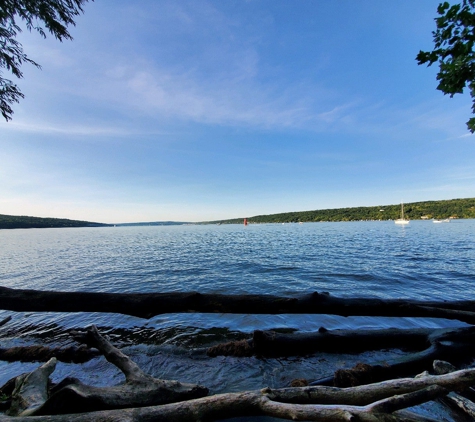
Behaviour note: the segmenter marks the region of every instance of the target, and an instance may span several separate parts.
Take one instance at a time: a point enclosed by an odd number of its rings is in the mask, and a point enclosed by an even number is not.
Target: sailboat
[[[405,225],[409,224],[409,220],[404,218],[404,212],[403,203],[401,203],[401,218],[395,220],[395,224],[401,225]]]

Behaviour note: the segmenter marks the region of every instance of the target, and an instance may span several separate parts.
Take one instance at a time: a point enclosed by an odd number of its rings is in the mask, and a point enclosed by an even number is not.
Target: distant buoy
[[[244,218],[244,223],[243,221],[244,225],[245,226],[249,225],[248,224],[247,218]]]

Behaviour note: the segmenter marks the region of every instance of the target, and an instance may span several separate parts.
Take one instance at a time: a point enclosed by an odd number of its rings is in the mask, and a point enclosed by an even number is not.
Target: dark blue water
[[[15,288],[70,291],[134,292],[196,291],[206,293],[254,293],[290,296],[317,291],[326,291],[336,296],[423,299],[473,299],[475,268],[475,220],[454,220],[449,223],[434,224],[430,221],[412,221],[408,227],[400,227],[391,222],[366,222],[269,225],[228,225],[7,230],[0,231],[0,285]],[[112,314],[88,314],[18,313],[0,312],[0,318],[11,314],[13,318],[0,335],[3,345],[48,343],[54,345],[72,344],[67,334],[69,329],[96,324],[155,376],[205,384],[214,392],[285,386],[291,379],[300,377],[315,378],[332,373],[336,367],[350,366],[366,356],[322,355],[308,359],[269,360],[226,358],[206,359],[201,348],[218,341],[245,336],[255,329],[288,328],[310,332],[323,325],[328,328],[433,327],[459,324],[453,321],[407,318],[346,318],[327,315],[259,315],[179,314],[161,315],[148,320]],[[121,380],[121,375],[99,357],[86,365],[60,364],[54,376],[59,379],[66,375],[77,376],[89,383],[108,384]],[[28,369],[31,365],[1,363],[0,382]],[[371,353],[365,358],[374,360],[379,355]]]

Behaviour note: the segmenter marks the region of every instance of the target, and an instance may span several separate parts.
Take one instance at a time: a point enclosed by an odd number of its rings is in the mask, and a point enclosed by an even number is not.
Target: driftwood
[[[100,335],[94,326],[85,333],[75,333],[78,339],[85,342],[91,347],[95,347],[103,353],[107,360],[119,368],[124,374],[126,379],[125,383],[117,386],[100,388],[86,385],[73,378],[67,378],[52,389],[50,397],[39,406],[36,402],[33,410],[29,410],[31,414],[37,415],[88,412],[107,409],[129,408],[162,404],[202,397],[208,394],[208,389],[198,385],[181,383],[177,381],[172,381],[156,379],[146,374],[127,356],[121,352]],[[41,388],[46,388],[43,383]]]
[[[254,355],[266,357],[280,357],[312,354],[318,352],[341,353],[359,353],[363,351],[395,348],[405,350],[424,350],[438,342],[448,342],[466,345],[466,353],[470,354],[474,352],[469,347],[475,335],[475,327],[466,327],[454,329],[393,329],[371,330],[328,330],[322,327],[318,332],[285,334],[274,331],[268,331],[254,330],[252,339],[229,342],[210,347],[207,351],[208,356],[250,356]]]
[[[340,387],[347,387],[376,382],[397,377],[409,376],[431,368],[433,360],[456,359],[460,362],[474,356],[473,343],[473,338],[475,334],[475,327],[464,327],[455,329],[423,329],[401,330],[395,329],[373,330],[335,330],[329,331],[322,328],[316,333],[309,333],[283,334],[272,331],[254,331],[252,339],[219,344],[208,349],[207,354],[211,356],[225,355],[242,356],[250,356],[254,355],[268,357],[303,355],[316,352],[351,353],[357,353],[366,350],[396,348],[404,350],[424,349],[379,365],[357,364],[354,368],[337,370],[334,375],[317,381],[313,381],[311,385],[334,385]]]
[[[44,362],[54,357],[59,361],[69,363],[83,363],[88,361],[95,357],[100,355],[100,351],[85,347],[86,346],[76,347],[72,346],[63,348],[59,347],[52,348],[36,345],[31,346],[17,346],[9,348],[0,348],[0,360],[11,362],[19,361],[24,362]]]
[[[433,336],[429,336],[430,346],[425,350],[407,355],[389,362],[381,364],[371,365],[359,363],[354,367],[350,369],[340,369],[335,372],[334,376],[313,382],[312,385],[333,385],[341,387],[353,386],[404,376],[412,375],[431,368],[433,360],[450,360],[458,362],[462,362],[469,357],[473,357],[473,331],[475,327],[469,327],[453,330],[436,330]]]
[[[471,400],[464,396],[464,393],[469,392],[469,394],[473,396],[473,391],[472,387],[464,389],[459,395],[457,392],[451,392],[445,397],[441,398],[442,402],[449,405],[450,407],[455,408],[467,415],[475,421],[475,403]],[[436,360],[433,364],[434,372],[439,375],[441,374],[445,374],[456,371],[456,368],[451,364],[447,362],[443,361]]]
[[[258,391],[222,394],[176,403],[132,409],[124,409],[68,415],[46,416],[25,418],[21,417],[15,418],[15,422],[58,422],[66,419],[73,422],[94,421],[100,422],[119,421],[132,421],[136,422],[149,421],[159,422],[172,420],[178,422],[224,419],[236,417],[265,416],[264,415],[294,420],[345,422],[352,421],[372,422],[379,421],[427,421],[431,419],[408,413],[400,413],[399,410],[414,406],[447,394],[450,391],[464,389],[475,382],[475,369],[454,371],[445,375],[393,380],[379,383],[344,389],[333,387],[313,387],[278,389],[265,389]],[[8,417],[0,417],[0,421],[11,421]]]
[[[15,383],[15,387],[12,394],[11,407],[6,413],[11,416],[28,416],[32,415],[44,404],[48,397],[48,383],[49,377],[56,367],[56,359],[53,358],[32,372],[27,374],[23,374],[17,377]]]
[[[118,313],[145,318],[150,318],[158,314],[191,312],[212,313],[267,314],[330,314],[344,316],[431,317],[453,319],[475,324],[475,301],[420,301],[396,299],[337,298],[325,293],[314,293],[298,297],[281,297],[270,295],[231,295],[191,293],[113,293],[67,292],[25,290],[0,287],[0,309],[16,311],[81,312],[105,312]]]
[[[318,351],[351,352],[380,348],[401,348],[419,351],[389,364],[371,366],[362,364],[351,370],[338,371],[334,376],[310,386],[223,394],[207,397],[208,390],[203,386],[156,379],[142,372],[138,366],[105,339],[93,327],[84,334],[76,333],[77,340],[97,349],[124,373],[126,380],[123,385],[101,388],[88,386],[73,378],[66,379],[48,392],[48,372],[54,365],[54,359],[32,373],[18,377],[10,411],[18,422],[26,421],[23,415],[28,415],[28,421],[135,421],[193,421],[255,416],[268,416],[296,420],[335,421],[430,421],[403,409],[443,396],[458,397],[453,391],[466,389],[475,383],[475,369],[419,378],[374,382],[419,372],[433,360],[472,355],[470,340],[475,332],[475,327],[444,330],[382,330],[378,333],[366,331],[339,333],[322,329],[315,335],[294,334],[292,340],[282,334],[255,331],[253,341],[240,341],[242,355],[279,356],[314,353]],[[227,295],[191,293],[101,293],[22,290],[0,287],[0,309],[16,311],[62,312],[110,312],[148,318],[159,314],[185,312],[261,314],[329,314],[345,316],[428,317],[454,319],[475,325],[475,301],[421,301],[394,299],[336,298],[324,293],[315,293],[298,297],[281,297],[270,295]],[[329,382],[342,385],[368,384],[343,389],[325,386]],[[7,416],[0,417],[0,421],[11,419]]]

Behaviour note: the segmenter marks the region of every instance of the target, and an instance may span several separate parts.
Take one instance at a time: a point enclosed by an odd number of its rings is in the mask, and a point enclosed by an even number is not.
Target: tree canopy
[[[23,23],[29,31],[36,30],[44,39],[48,31],[61,42],[64,38],[71,41],[72,37],[68,30],[69,25],[75,25],[74,18],[83,12],[83,4],[89,0],[1,0],[0,5],[0,111],[7,122],[11,120],[13,112],[12,105],[19,102],[24,96],[16,84],[11,80],[3,77],[4,69],[20,80],[23,76],[21,69],[22,63],[29,63],[39,68],[41,66],[25,54],[22,44],[15,38],[22,30],[19,23]]]
[[[456,94],[463,93],[464,88],[468,87],[472,100],[472,113],[475,114],[475,55],[474,51],[475,35],[475,0],[464,0],[459,4],[451,5],[447,2],[439,4],[437,11],[439,17],[435,18],[437,29],[433,31],[434,49],[430,52],[420,51],[416,58],[419,65],[426,63],[430,66],[436,62],[440,63],[437,78],[439,84],[437,89],[452,97]],[[471,117],[466,124],[471,133],[475,133],[475,118]]]
[[[309,222],[329,222],[352,221],[362,221],[393,220],[400,217],[401,207],[399,203],[392,205],[384,205],[368,207],[353,207],[334,209],[326,209],[306,211],[302,211],[265,215],[260,215],[246,218],[249,223],[286,223]],[[459,219],[468,218],[475,218],[475,198],[417,202],[404,204],[405,216],[411,220],[428,219],[445,219],[450,217]],[[211,223],[234,224],[242,224],[244,218],[237,218],[236,219],[220,220]]]

